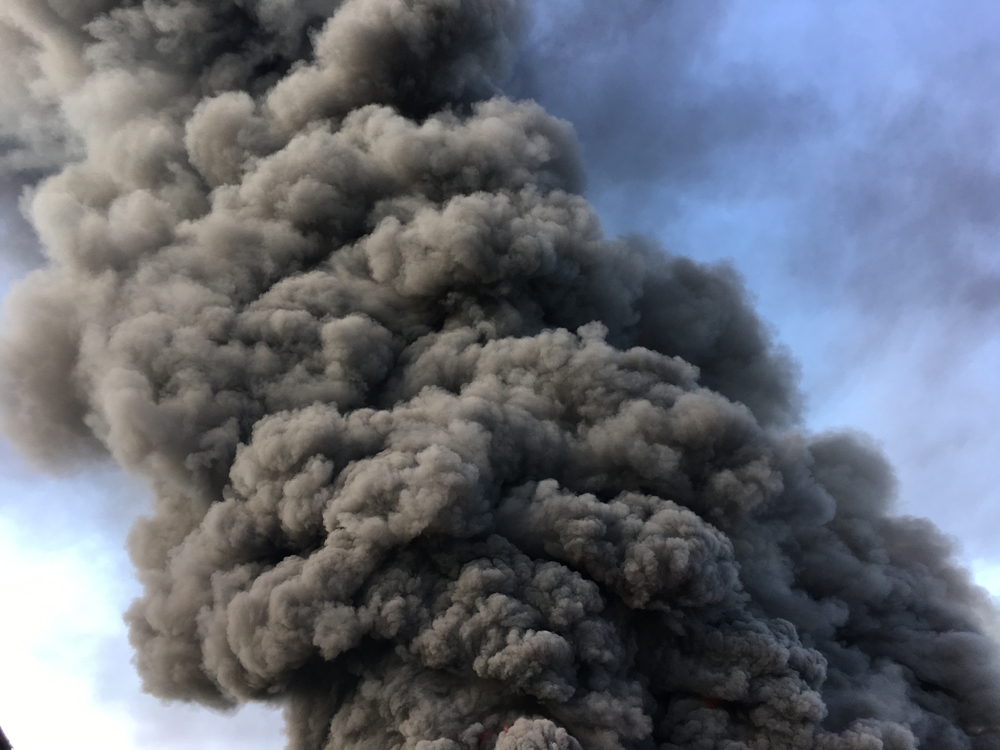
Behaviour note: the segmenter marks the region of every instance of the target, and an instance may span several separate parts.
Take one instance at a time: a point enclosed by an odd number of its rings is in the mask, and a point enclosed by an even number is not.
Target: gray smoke
[[[106,453],[153,485],[156,511],[133,528],[129,547],[146,592],[127,615],[143,683],[155,695],[221,707],[258,699],[285,705],[290,749],[543,750],[679,749],[994,750],[1000,749],[1000,652],[985,634],[996,620],[986,597],[952,561],[948,542],[927,522],[892,516],[892,471],[863,437],[800,433],[794,369],[754,314],[733,270],[676,258],[637,238],[607,239],[586,200],[572,126],[499,93],[528,19],[520,0],[246,0],[111,2],[3,0],[0,27],[16,91],[3,121],[14,149],[53,174],[31,191],[29,212],[49,259],[9,296],[2,366],[5,429],[27,454],[57,469]],[[49,124],[41,136],[29,124],[34,116]]]

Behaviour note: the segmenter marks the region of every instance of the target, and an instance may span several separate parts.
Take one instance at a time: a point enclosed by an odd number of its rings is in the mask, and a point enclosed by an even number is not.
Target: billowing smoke
[[[638,239],[607,239],[586,200],[573,130],[531,102],[509,101],[499,91],[528,18],[520,0],[2,0],[0,55],[11,78],[2,123],[9,153],[50,173],[25,201],[48,257],[8,298],[2,369],[6,430],[34,459],[60,469],[107,452],[154,487],[156,510],[134,528],[128,544],[146,592],[127,614],[138,670],[154,695],[222,707],[256,699],[285,705],[290,749],[569,750],[651,749],[996,750],[1000,747],[1000,655],[985,633],[995,617],[986,597],[952,561],[948,542],[926,522],[892,516],[893,476],[876,451],[856,435],[811,436],[798,431],[794,369],[755,316],[733,271],[676,258]]]

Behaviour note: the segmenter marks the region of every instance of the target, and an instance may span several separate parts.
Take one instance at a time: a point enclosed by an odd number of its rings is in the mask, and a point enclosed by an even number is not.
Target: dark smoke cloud
[[[10,293],[3,352],[6,430],[30,456],[55,468],[105,451],[153,485],[157,508],[132,529],[129,546],[145,590],[128,615],[139,674],[154,695],[222,707],[256,699],[285,705],[290,748],[549,749],[683,748],[1000,749],[1000,654],[985,632],[996,622],[987,598],[952,561],[948,542],[926,522],[892,516],[893,478],[883,459],[861,437],[799,433],[794,369],[757,319],[733,270],[673,257],[639,239],[608,239],[585,199],[574,130],[533,103],[499,96],[525,25],[525,9],[515,0],[377,0],[65,4],[15,3],[3,23],[26,38],[15,57],[31,107],[55,107],[80,151],[34,191],[29,211],[50,260]]]
[[[847,3],[837,8],[808,8],[792,3],[776,3],[764,10],[736,0],[716,0],[698,4],[629,0],[613,5],[592,0],[560,0],[556,10],[545,9],[511,90],[542,102],[549,111],[574,123],[582,142],[597,202],[626,214],[653,214],[646,223],[660,231],[676,217],[663,215],[665,207],[697,197],[726,205],[762,198],[785,204],[772,221],[789,224],[790,242],[772,247],[763,262],[782,267],[818,295],[848,298],[870,316],[901,317],[916,307],[975,313],[990,327],[995,321],[997,270],[992,248],[1000,225],[995,96],[1000,65],[991,34],[997,16],[994,4],[974,0],[961,17],[952,17],[949,5],[938,0],[919,0],[907,14],[891,2]]]
[[[534,32],[517,89],[575,124],[590,177],[587,192],[607,225],[619,231],[644,230],[699,258],[733,257],[771,319],[803,360],[810,423],[826,425],[857,421],[884,440],[900,473],[907,510],[929,515],[961,539],[969,556],[993,557],[998,514],[992,386],[997,359],[998,268],[996,246],[1000,231],[996,96],[1000,63],[992,35],[998,21],[996,4],[973,0],[958,14],[941,0],[919,0],[906,6],[884,1],[812,5],[790,2],[649,3],[629,0],[613,5],[586,0],[561,0]],[[951,496],[963,498],[959,514],[941,500]]]
[[[42,261],[34,232],[19,210],[22,194],[43,177],[56,171],[71,158],[80,155],[78,140],[60,112],[59,98],[86,74],[79,62],[84,40],[78,25],[88,17],[85,3],[55,8],[41,4],[6,2],[0,9],[0,65],[10,73],[0,78],[0,236],[6,275],[40,265]]]
[[[613,4],[589,0],[564,0],[554,6],[537,4],[541,19],[507,89],[521,96],[542,101],[549,111],[572,122],[579,133],[589,171],[595,178],[591,187],[604,202],[617,206],[614,195],[625,193],[630,201],[644,206],[655,193],[655,212],[659,215],[693,193],[734,197],[752,189],[762,172],[772,178],[782,170],[789,148],[829,126],[830,107],[810,88],[785,86],[764,65],[719,62],[718,39],[732,11],[732,0],[685,3],[654,0],[626,0]]]

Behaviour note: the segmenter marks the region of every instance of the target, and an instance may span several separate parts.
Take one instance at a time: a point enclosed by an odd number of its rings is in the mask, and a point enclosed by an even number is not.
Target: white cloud
[[[972,562],[971,567],[976,583],[986,589],[996,598],[1000,598],[1000,561],[996,560],[978,559]]]
[[[284,744],[280,713],[261,707],[250,707],[236,714],[223,715],[192,705],[165,704],[144,693],[130,662],[131,654],[122,613],[137,591],[123,547],[124,526],[143,506],[133,496],[126,506],[127,497],[138,489],[122,477],[97,474],[58,481],[33,475],[6,455],[0,462],[0,562],[0,724],[15,747],[36,750],[218,750],[236,746],[249,750],[281,748]]]
[[[0,618],[0,661],[5,679],[0,680],[0,699],[3,727],[13,743],[36,750],[63,750],[69,746],[81,750],[131,747],[132,726],[121,710],[97,705],[93,682],[87,677],[97,672],[101,645],[106,639],[120,637],[123,627],[106,584],[109,570],[102,556],[85,556],[82,548],[39,554],[30,549],[17,526],[0,517],[0,568],[3,572],[2,590],[4,616]]]

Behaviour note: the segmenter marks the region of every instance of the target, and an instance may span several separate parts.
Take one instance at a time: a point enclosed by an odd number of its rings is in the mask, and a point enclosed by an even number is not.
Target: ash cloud
[[[16,57],[31,108],[55,107],[77,149],[34,189],[28,212],[45,246],[47,265],[21,282],[8,299],[2,367],[5,429],[27,454],[55,468],[104,452],[148,480],[156,495],[156,511],[133,527],[128,544],[145,592],[126,615],[143,685],[157,696],[225,708],[249,700],[283,704],[291,748],[538,749],[593,750],[640,748],[990,749],[1000,747],[1000,653],[986,634],[996,617],[986,597],[952,561],[948,542],[926,522],[892,516],[892,471],[862,437],[799,432],[794,368],[754,314],[735,272],[674,257],[639,238],[608,239],[586,199],[575,133],[536,104],[501,95],[528,20],[517,0],[393,0],[111,3],[67,6],[53,1],[9,3],[3,33],[25,35]]]

